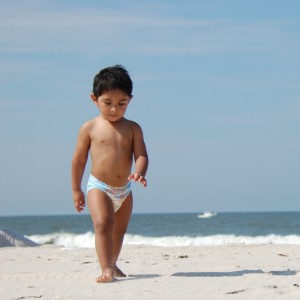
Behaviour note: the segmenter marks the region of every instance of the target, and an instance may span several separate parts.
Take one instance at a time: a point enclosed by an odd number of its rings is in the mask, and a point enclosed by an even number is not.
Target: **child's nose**
[[[116,107],[114,105],[111,109],[112,112],[115,112],[116,111]]]

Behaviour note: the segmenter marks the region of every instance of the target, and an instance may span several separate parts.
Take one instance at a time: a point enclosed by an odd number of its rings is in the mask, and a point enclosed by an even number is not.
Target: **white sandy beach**
[[[120,258],[119,267],[129,276],[107,284],[98,284],[93,280],[100,272],[94,249],[68,249],[47,245],[39,247],[27,248],[18,247],[0,248],[1,265],[0,272],[0,299],[144,299],[286,299],[293,300],[300,299],[300,246],[286,245],[238,245],[195,247],[175,247],[171,248],[144,246],[124,246]]]

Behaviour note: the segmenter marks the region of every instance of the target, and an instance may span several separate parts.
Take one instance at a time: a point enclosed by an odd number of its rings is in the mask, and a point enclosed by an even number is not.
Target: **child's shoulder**
[[[137,122],[130,120],[124,118],[124,119],[126,122],[127,126],[131,127],[133,131],[134,130],[138,130],[142,128],[141,127]]]
[[[81,127],[82,130],[90,130],[91,128],[92,127],[93,127],[95,123],[95,119],[90,119],[92,120],[89,120],[84,123],[83,124]]]
[[[93,129],[97,122],[97,118],[93,119],[87,121],[80,127],[80,131],[87,134],[90,133],[91,130]]]

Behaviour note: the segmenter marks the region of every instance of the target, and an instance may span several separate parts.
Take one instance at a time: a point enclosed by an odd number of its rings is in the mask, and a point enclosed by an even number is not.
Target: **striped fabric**
[[[0,247],[35,247],[40,245],[36,243],[25,237],[24,236],[12,231],[4,230],[0,230]]]

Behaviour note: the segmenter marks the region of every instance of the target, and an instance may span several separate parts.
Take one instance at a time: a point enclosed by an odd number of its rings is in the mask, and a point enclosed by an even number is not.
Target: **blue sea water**
[[[125,239],[124,244],[130,244],[141,245],[141,244],[172,247],[179,246],[196,246],[213,245],[238,244],[300,244],[300,212],[258,212],[253,213],[225,213],[209,214],[185,213],[159,214],[133,214]],[[69,215],[63,216],[34,216],[0,217],[0,229],[11,230],[26,236],[37,243],[44,244],[53,244],[66,247],[94,247],[94,235],[92,222],[89,215]]]

